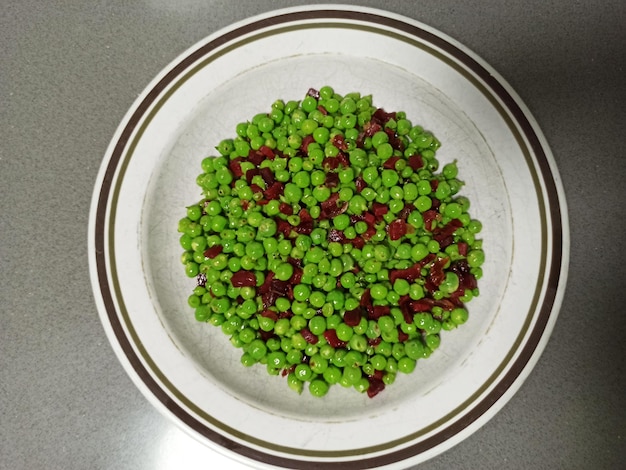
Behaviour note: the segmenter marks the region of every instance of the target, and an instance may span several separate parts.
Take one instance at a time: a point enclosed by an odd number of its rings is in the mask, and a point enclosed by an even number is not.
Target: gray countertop
[[[103,2],[4,0],[0,16],[0,205],[0,469],[172,469],[229,468],[226,464],[176,428],[145,399],[119,364],[100,324],[91,289],[87,258],[87,226],[92,190],[105,149],[124,114],[149,81],[177,55],[207,35],[238,20],[279,7],[307,4],[294,1],[262,1],[156,0]],[[626,183],[626,3],[621,0],[607,1],[532,0],[507,2],[436,0],[390,2],[362,1],[353,3],[382,8],[419,20],[455,38],[480,55],[510,83],[526,103],[544,131],[560,171],[568,201],[571,230],[571,260],[568,286],[561,312],[544,354],[520,390],[492,420],[463,442],[419,467],[425,469],[618,469],[626,463],[626,292]]]

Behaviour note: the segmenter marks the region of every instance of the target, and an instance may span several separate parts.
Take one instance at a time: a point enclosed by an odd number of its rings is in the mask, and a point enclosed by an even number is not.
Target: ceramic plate
[[[416,21],[379,10],[340,6],[318,6],[281,10],[232,25],[193,46],[159,74],[134,103],[115,134],[103,162],[94,193],[89,230],[91,275],[103,326],[120,360],[138,387],[161,410],[197,439],[241,462],[267,468],[403,468],[423,461],[457,444],[493,416],[518,389],[538,359],[556,320],[566,280],[569,241],[565,201],[555,162],[536,122],[514,91],[486,63],[458,42]],[[482,237],[487,258],[480,283],[481,295],[469,304],[470,320],[463,327],[443,334],[441,347],[428,359],[420,361],[414,374],[399,376],[395,383],[373,399],[337,385],[322,399],[290,392],[283,378],[269,376],[262,366],[245,369],[239,364],[240,353],[216,327],[196,322],[186,300],[195,283],[184,275],[176,228],[186,206],[202,197],[195,181],[203,157],[211,155],[221,139],[233,136],[236,124],[268,110],[275,99],[302,99],[309,88],[330,85],[341,94],[355,91],[373,95],[375,104],[388,110],[404,110],[411,121],[432,131],[443,144],[437,155],[442,164],[457,159],[465,196],[472,201],[471,215],[483,222]]]

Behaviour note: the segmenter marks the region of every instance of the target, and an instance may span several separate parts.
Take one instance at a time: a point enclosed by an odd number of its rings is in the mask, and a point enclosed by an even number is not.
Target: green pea
[[[327,382],[321,379],[315,379],[310,382],[309,387],[309,391],[313,396],[317,397],[321,397],[327,394],[329,390],[329,386]]]
[[[335,384],[339,382],[342,376],[342,370],[337,367],[331,364],[323,371],[323,379],[330,385]]]
[[[477,268],[481,266],[484,262],[485,258],[484,251],[479,249],[475,249],[470,251],[467,256],[467,262],[471,268]]]

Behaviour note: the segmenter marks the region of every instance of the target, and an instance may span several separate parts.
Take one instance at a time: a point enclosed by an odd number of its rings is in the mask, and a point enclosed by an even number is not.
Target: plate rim
[[[519,356],[498,384],[507,383],[493,398],[493,391],[480,401],[481,407],[472,406],[470,412],[459,420],[461,427],[448,439],[429,445],[434,438],[457,424],[453,422],[449,427],[422,441],[399,450],[361,460],[335,462],[343,468],[350,468],[355,465],[380,463],[384,465],[407,461],[447,443],[454,445],[488,421],[519,388],[536,363],[546,344],[558,315],[565,289],[569,259],[569,231],[566,202],[557,168],[546,140],[533,117],[516,93],[492,68],[464,46],[446,35],[413,19],[378,9],[339,5],[319,5],[275,10],[240,21],[220,30],[195,44],[164,68],[146,88],[133,104],[117,129],[103,160],[94,189],[89,220],[89,257],[92,285],[98,308],[108,338],[122,363],[136,385],[140,382],[142,391],[153,402],[159,402],[160,408],[217,445],[259,463],[259,452],[263,459],[269,458],[277,464],[306,468],[320,462],[286,458],[251,449],[245,450],[225,436],[204,426],[199,431],[197,422],[183,410],[175,413],[170,407],[178,406],[145,369],[141,361],[134,353],[131,344],[123,345],[128,339],[121,326],[114,321],[115,303],[102,297],[108,289],[105,252],[109,192],[102,189],[114,181],[118,161],[113,163],[113,157],[123,155],[126,146],[151,105],[178,75],[214,48],[220,47],[238,36],[261,29],[304,20],[340,19],[381,25],[404,32],[450,51],[469,68],[480,75],[487,84],[490,91],[497,94],[515,118],[515,123],[521,127],[536,158],[537,170],[542,176],[548,195],[553,192],[557,205],[551,204],[546,208],[553,223],[561,222],[552,233],[553,248],[551,269],[547,276],[545,297],[538,311],[537,321]],[[328,467],[336,463],[322,460]],[[390,454],[400,458],[386,459]]]

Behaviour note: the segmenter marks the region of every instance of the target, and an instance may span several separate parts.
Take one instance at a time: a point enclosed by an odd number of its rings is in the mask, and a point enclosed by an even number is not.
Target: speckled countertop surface
[[[240,19],[277,8],[308,3],[292,1],[257,1],[161,0],[89,2],[52,0],[45,1],[4,1],[0,18],[0,205],[0,469],[180,469],[229,468],[228,461],[207,451],[164,418],[139,392],[115,357],[99,321],[90,285],[87,257],[87,226],[92,189],[105,149],[124,114],[149,81],[177,55],[207,35]],[[419,467],[425,469],[618,469],[626,463],[626,313],[626,138],[626,4],[621,1],[411,1],[353,2],[402,14],[436,28],[468,46],[490,64],[513,86],[539,122],[554,153],[568,200],[571,231],[570,277],[560,316],[543,356],[518,393],[495,417],[465,441]]]

